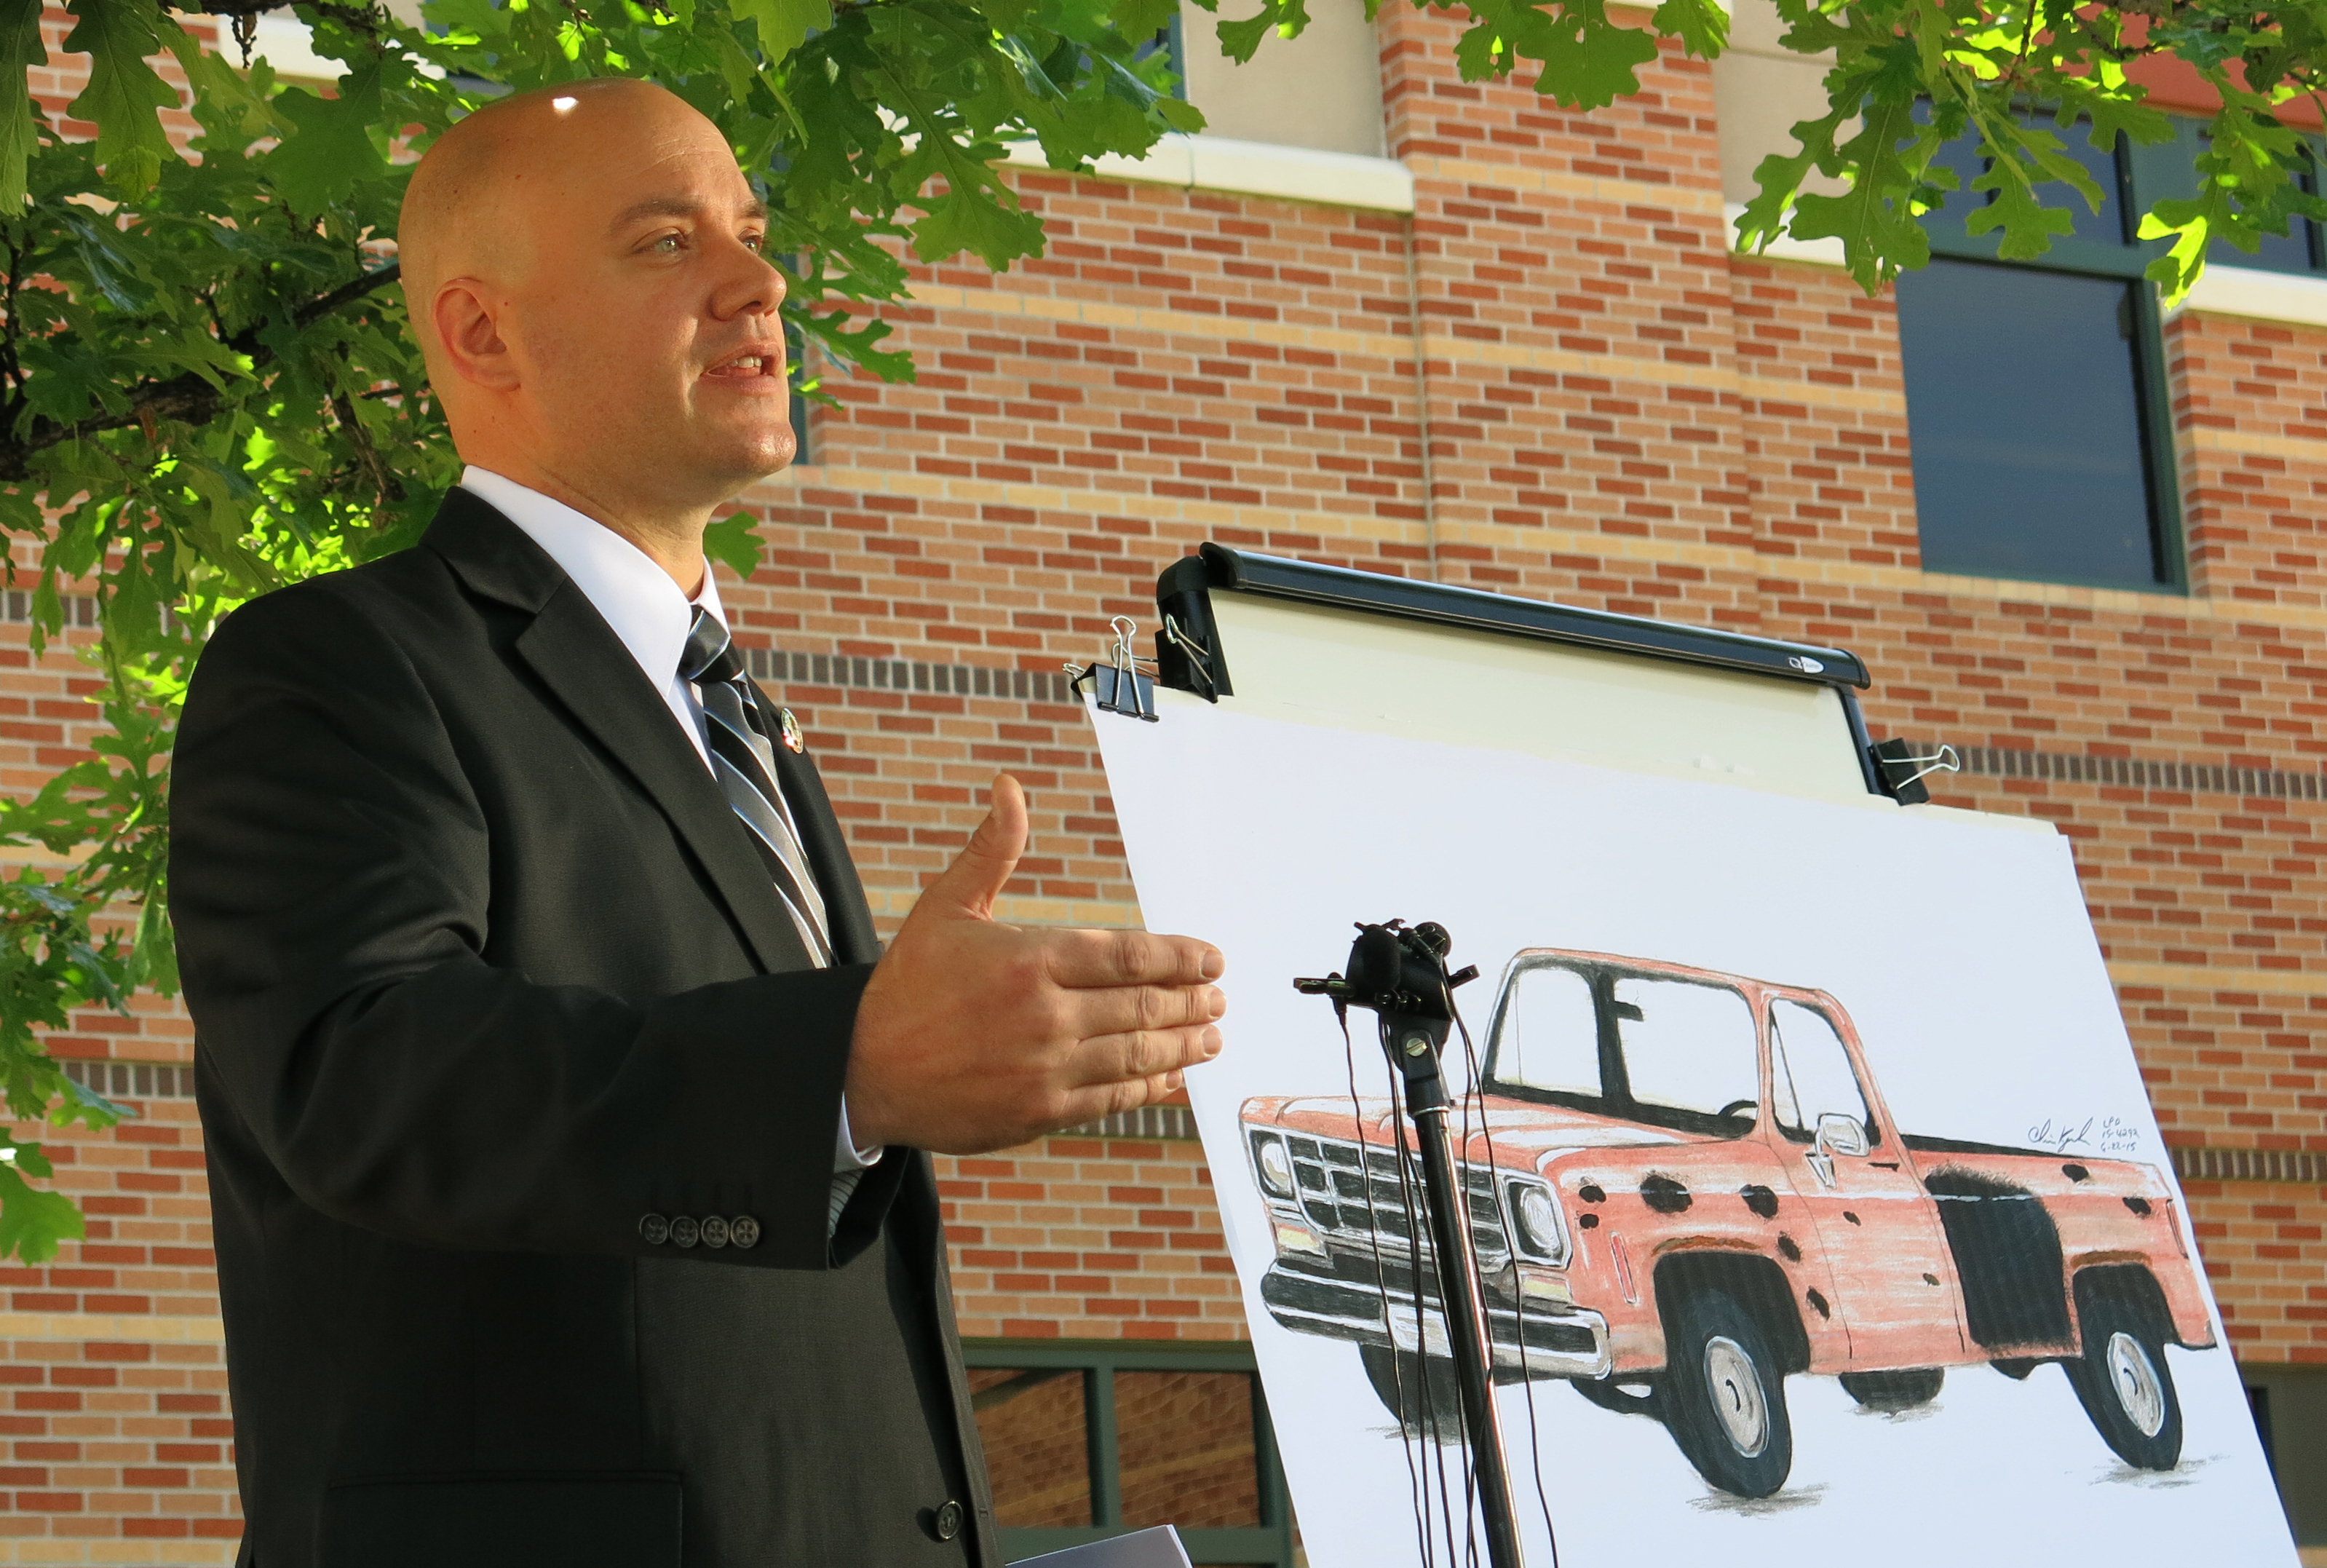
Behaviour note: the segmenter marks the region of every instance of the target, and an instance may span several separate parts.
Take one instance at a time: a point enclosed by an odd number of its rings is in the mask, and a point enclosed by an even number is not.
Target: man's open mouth
[[[706,370],[705,376],[726,378],[745,378],[760,377],[774,377],[782,375],[782,359],[779,354],[742,354],[715,365]]]

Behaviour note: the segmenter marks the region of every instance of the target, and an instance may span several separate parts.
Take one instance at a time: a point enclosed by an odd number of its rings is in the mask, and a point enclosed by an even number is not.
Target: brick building
[[[2318,834],[2327,785],[2327,569],[2311,509],[2327,490],[2327,289],[2315,236],[2219,271],[2169,320],[2142,286],[2122,214],[2177,177],[2173,150],[2093,155],[2117,201],[2041,266],[1996,268],[1943,219],[1933,273],[1870,301],[1814,246],[1751,260],[1731,253],[1726,219],[1817,72],[1776,50],[1766,14],[1741,13],[1737,51],[1715,67],[1665,53],[1634,98],[1587,117],[1455,76],[1453,22],[1388,5],[1373,28],[1348,1],[1240,73],[1190,50],[1190,89],[1214,131],[1087,178],[1019,167],[1015,184],[1050,226],[1048,255],[998,278],[972,265],[923,270],[913,306],[887,313],[922,368],[911,387],[846,379],[811,423],[804,462],[753,494],[771,555],[752,583],[722,585],[756,667],[807,723],[883,919],[892,923],[977,822],[981,785],[1006,765],[1035,791],[1036,841],[1005,909],[1021,920],[1124,924],[1138,918],[1093,747],[1056,671],[1097,651],[1111,614],[1151,620],[1155,573],[1201,540],[1854,649],[1876,675],[1865,709],[1875,733],[1955,744],[1969,764],[1938,792],[1948,804],[2044,817],[2068,835],[2224,1311],[2307,1542],[2327,1548],[2319,1474],[2327,1446],[2327,915]],[[1048,1531],[1170,1519],[1201,1531],[1199,1562],[1289,1562],[1283,1500],[1250,1378],[1238,1294],[1185,1116],[1169,1109],[987,1158],[943,1161],[963,1325],[1010,1526]],[[53,1145],[91,1232],[45,1268],[0,1270],[0,1562],[223,1563],[239,1533],[184,1016],[150,997],[50,1041],[142,1118]],[[85,744],[89,680],[66,650],[29,659],[15,594],[0,631],[0,785],[29,789]],[[79,86],[53,11],[40,98],[58,117]],[[1995,418],[2065,362],[2087,396]],[[295,71],[297,29],[269,17],[262,44]],[[2025,479],[1967,494],[1964,476]]]

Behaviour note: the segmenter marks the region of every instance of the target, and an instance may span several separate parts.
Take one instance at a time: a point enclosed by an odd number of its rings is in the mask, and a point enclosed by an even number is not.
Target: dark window
[[[1290,1507],[1249,1345],[1170,1347],[986,1340],[965,1343],[973,1407],[986,1455],[1005,1556],[1013,1561],[1166,1523],[1177,1527],[1197,1568],[1292,1568],[1295,1544]]]
[[[2149,588],[2172,580],[2160,557],[2138,333],[2141,284],[2128,279],[1936,258],[1898,280],[1897,301],[1921,548],[1925,570]]]
[[[2239,1368],[2296,1545],[2304,1547],[2327,1547],[2327,1367],[2248,1365]]]
[[[2182,580],[2178,510],[2164,401],[2162,318],[2141,270],[2164,246],[2133,239],[2130,215],[2156,195],[2158,161],[2093,146],[2082,125],[2063,130],[2034,116],[2086,169],[2103,195],[2098,211],[2063,183],[2039,187],[2048,204],[2067,207],[2074,229],[2037,262],[2002,262],[1995,233],[1972,236],[1966,221],[1991,195],[1968,190],[1984,167],[1976,135],[1960,138],[1939,155],[1962,185],[1930,219],[1934,261],[1899,278],[1896,294],[1922,563],[1927,571],[2152,590],[2178,587]]]

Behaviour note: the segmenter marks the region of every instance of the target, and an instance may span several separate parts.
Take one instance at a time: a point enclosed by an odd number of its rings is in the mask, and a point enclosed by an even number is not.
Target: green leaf
[[[81,1239],[87,1232],[82,1217],[69,1199],[59,1193],[33,1188],[17,1171],[19,1164],[30,1169],[38,1158],[37,1146],[16,1145],[11,1138],[9,1153],[14,1157],[0,1162],[0,1259],[13,1255],[27,1265],[37,1265],[53,1257],[63,1241]]]
[[[748,581],[757,569],[762,548],[754,530],[758,520],[749,513],[741,511],[709,525],[703,535],[703,549],[707,557],[727,566],[740,578]]]
[[[1654,12],[1653,20],[1658,33],[1678,38],[1691,55],[1707,60],[1717,58],[1726,46],[1730,22],[1728,11],[1715,0],[1662,0]]]
[[[140,195],[157,182],[163,161],[175,155],[157,115],[160,107],[178,106],[178,96],[148,64],[146,57],[163,51],[154,19],[173,31],[182,31],[160,12],[122,0],[68,0],[78,23],[63,48],[89,56],[89,82],[69,107],[71,114],[98,126],[95,154],[113,186],[129,196]]]
[[[275,101],[274,109],[295,128],[265,160],[265,171],[294,212],[318,216],[359,182],[378,178],[388,172],[388,163],[372,139],[372,130],[381,117],[383,62],[376,59],[341,79],[338,97],[324,100],[300,88],[286,89]]]
[[[49,59],[40,36],[41,0],[0,0],[0,214],[14,214],[22,209],[26,199],[26,165],[43,123],[30,97],[28,72]]]
[[[732,9],[736,17],[753,23],[767,65],[772,66],[799,47],[812,33],[828,30],[834,23],[830,0],[733,0]]]
[[[1658,58],[1656,34],[1645,29],[1619,25],[1608,20],[1605,0],[1571,0],[1554,19],[1514,30],[1521,49],[1535,48],[1543,63],[1535,91],[1566,107],[1600,108],[1640,90],[1636,69]]]

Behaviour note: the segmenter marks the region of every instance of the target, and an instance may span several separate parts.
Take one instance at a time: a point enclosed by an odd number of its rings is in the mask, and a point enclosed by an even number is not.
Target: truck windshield
[[[1631,1119],[1724,1136],[1740,1135],[1753,1125],[1759,1108],[1759,1059],[1752,1013],[1742,994],[1733,989],[1686,980],[1549,963],[1517,972],[1497,1016],[1487,1075],[1491,1088]]]

